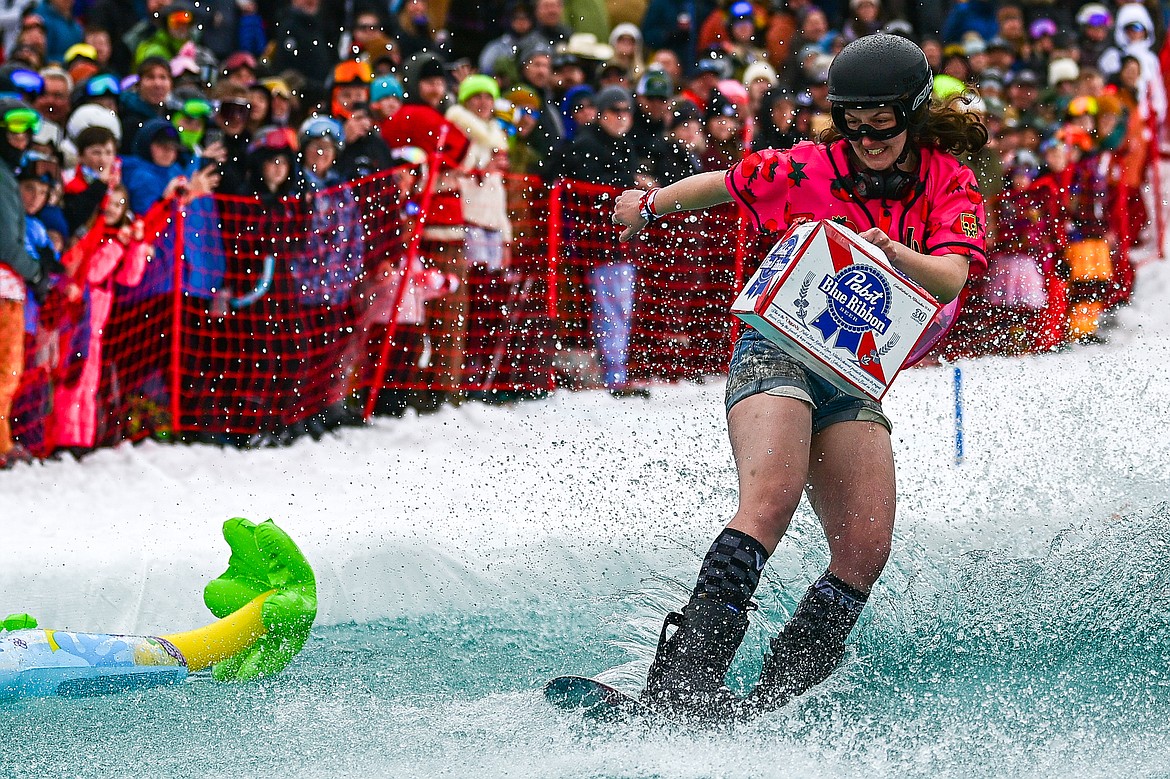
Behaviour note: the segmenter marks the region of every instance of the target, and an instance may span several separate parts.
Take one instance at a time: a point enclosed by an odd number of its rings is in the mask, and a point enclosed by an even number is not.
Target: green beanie
[[[460,83],[458,91],[458,103],[463,104],[474,95],[486,92],[495,100],[499,98],[500,94],[499,87],[495,79],[489,76],[480,74],[475,74],[467,77]]]

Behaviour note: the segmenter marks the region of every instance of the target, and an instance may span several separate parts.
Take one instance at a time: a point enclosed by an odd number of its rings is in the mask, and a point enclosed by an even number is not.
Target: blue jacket
[[[997,36],[999,27],[996,17],[996,4],[987,0],[968,0],[955,5],[945,20],[941,34],[944,43],[958,42],[966,32],[976,31],[986,42]]]
[[[218,212],[214,197],[202,197],[187,203],[183,234],[184,270],[184,291],[195,297],[210,298],[222,286],[225,263]],[[200,160],[194,159],[187,168],[177,162],[165,168],[150,161],[150,144],[153,138],[169,124],[165,119],[155,119],[145,124],[135,140],[135,154],[123,160],[123,182],[129,192],[131,208],[134,214],[142,216],[156,203],[160,201],[167,185],[176,176],[193,174]],[[175,232],[172,226],[159,237],[155,257],[148,265],[142,282],[137,286],[120,292],[119,301],[136,302],[161,294],[168,294],[173,288],[173,263],[175,252]]]
[[[47,44],[46,49],[46,61],[64,61],[64,54],[72,46],[83,41],[84,37],[84,31],[80,24],[73,18],[67,18],[59,14],[48,0],[43,0],[34,11],[44,19]]]
[[[131,210],[138,215],[143,215],[161,198],[168,184],[175,178],[188,173],[178,162],[166,167],[156,165],[150,158],[150,145],[153,139],[167,127],[171,127],[170,123],[163,119],[154,119],[143,125],[136,138],[132,155],[124,158],[122,175],[124,184],[129,192]]]

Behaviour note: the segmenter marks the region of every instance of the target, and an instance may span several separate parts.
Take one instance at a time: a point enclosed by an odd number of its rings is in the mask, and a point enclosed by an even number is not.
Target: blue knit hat
[[[394,97],[400,100],[404,99],[404,89],[400,82],[392,75],[385,75],[374,80],[370,86],[369,100],[371,104],[387,97]]]

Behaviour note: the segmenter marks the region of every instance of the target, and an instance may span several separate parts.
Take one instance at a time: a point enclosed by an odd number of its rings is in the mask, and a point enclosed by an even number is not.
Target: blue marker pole
[[[962,390],[962,373],[960,367],[954,366],[953,373],[954,405],[955,425],[955,443],[954,456],[956,465],[962,465],[964,457],[964,442]]]

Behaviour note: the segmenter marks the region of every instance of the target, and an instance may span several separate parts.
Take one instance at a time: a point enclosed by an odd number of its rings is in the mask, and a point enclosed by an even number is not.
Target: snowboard
[[[576,676],[559,676],[549,681],[544,688],[545,697],[552,704],[565,710],[579,710],[584,716],[601,719],[615,719],[630,716],[651,717],[657,714],[654,710],[637,699],[609,685],[591,678]]]

